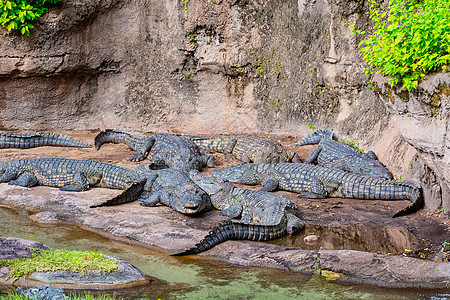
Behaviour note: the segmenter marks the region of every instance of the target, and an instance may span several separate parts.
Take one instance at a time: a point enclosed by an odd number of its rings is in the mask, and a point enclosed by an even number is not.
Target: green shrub
[[[384,76],[388,76],[391,86],[400,82],[409,90],[415,88],[421,78],[431,71],[445,71],[450,61],[450,0],[389,0],[388,6],[383,8],[374,0],[368,0],[371,5],[368,14],[374,25],[372,34],[367,36],[365,32],[356,30],[352,24],[353,33],[357,33],[367,37],[358,44],[363,48],[359,50],[365,61],[371,66],[365,70],[367,75],[377,71]]]
[[[48,11],[48,8],[62,0],[18,0],[14,1],[6,0],[0,0],[0,22],[1,26],[5,27],[9,31],[13,30],[17,30],[24,34],[29,35],[29,30],[35,27],[31,22]]]

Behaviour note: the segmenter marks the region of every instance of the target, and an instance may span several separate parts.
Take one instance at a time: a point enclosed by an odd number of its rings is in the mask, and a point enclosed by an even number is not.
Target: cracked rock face
[[[449,129],[450,111],[450,80],[447,74],[434,74],[428,76],[421,82],[416,90],[409,92],[403,89],[393,89],[385,86],[382,95],[387,105],[395,114],[395,120],[400,133],[404,140],[415,148],[418,153],[410,162],[410,171],[412,177],[421,182],[424,189],[424,194],[428,207],[433,210],[442,209],[446,212],[450,213],[450,133]]]

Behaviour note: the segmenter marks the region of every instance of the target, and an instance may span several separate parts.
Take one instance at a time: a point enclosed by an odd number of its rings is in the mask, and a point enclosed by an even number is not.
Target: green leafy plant
[[[367,75],[377,71],[388,78],[391,86],[401,82],[406,89],[411,90],[416,87],[421,78],[431,71],[446,70],[450,61],[450,24],[449,19],[450,1],[446,0],[389,0],[387,7],[381,7],[376,0],[370,0],[370,8],[367,13],[374,24],[373,33],[369,35],[365,32],[355,29],[354,25],[348,24],[354,33],[362,35],[366,38],[360,42],[360,52],[364,60],[369,63],[370,67],[365,69]]]
[[[14,30],[18,30],[22,34],[29,35],[29,30],[35,27],[31,22],[36,19],[42,15],[51,7],[62,0],[0,0],[0,22],[1,26],[5,27],[9,31]]]
[[[395,173],[394,175],[394,180],[398,181],[401,180],[402,180],[402,174],[396,175]]]
[[[21,276],[28,275],[35,272],[53,272],[58,270],[62,270],[85,273],[96,270],[99,270],[109,272],[118,268],[118,260],[114,258],[107,256],[100,252],[96,251],[71,251],[63,249],[51,250],[46,250],[31,248],[32,256],[29,258],[22,258],[10,260],[0,260],[0,265],[7,266],[10,268],[10,273],[9,277],[14,280]]]
[[[182,0],[183,5],[184,7],[184,11],[186,15],[187,17],[189,13],[188,7],[188,4],[189,0]]]
[[[315,126],[313,124],[309,124],[308,126],[309,130],[309,132],[312,132],[316,130]]]
[[[359,142],[357,142],[350,140],[345,140],[341,139],[340,138],[339,143],[345,143],[353,147],[359,151],[363,153],[364,152],[363,148],[359,148]]]

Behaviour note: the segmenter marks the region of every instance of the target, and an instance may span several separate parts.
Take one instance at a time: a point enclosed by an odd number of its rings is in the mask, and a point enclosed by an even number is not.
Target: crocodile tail
[[[65,134],[56,134],[49,132],[45,132],[41,134],[43,141],[45,145],[54,146],[64,146],[71,147],[88,148],[92,147],[90,144],[80,140],[72,138],[72,137]]]
[[[111,199],[91,205],[90,208],[92,208],[104,206],[110,206],[117,205],[130,202],[137,200],[140,195],[143,191],[144,189],[145,181],[140,181],[142,182],[136,182],[134,183],[127,189],[122,193],[115,197]]]
[[[95,147],[98,151],[104,143],[125,143],[125,138],[131,136],[130,134],[126,132],[113,129],[108,129],[103,131],[102,131],[94,138]]]
[[[200,242],[193,247],[180,253],[172,254],[172,256],[182,256],[200,253],[210,249],[223,242],[230,240],[242,240],[265,241],[275,239],[286,235],[286,222],[285,218],[280,224],[274,226],[254,225],[241,223],[228,219],[214,227]]]
[[[423,208],[425,204],[424,201],[423,194],[423,190],[421,186],[414,183],[411,184],[415,184],[411,187],[413,191],[411,193],[410,199],[408,200],[412,201],[412,205],[409,206],[396,213],[393,217],[394,218],[414,213]]]
[[[96,136],[95,141],[95,146],[98,151],[102,144],[107,143],[123,143],[133,150],[137,150],[144,146],[146,146],[150,137],[139,133],[127,130],[115,129],[108,129],[101,132]]]
[[[83,141],[75,139],[67,135],[63,134],[57,134],[50,132],[37,132],[33,133],[22,134],[12,133],[0,133],[0,148],[20,148],[24,149],[43,146],[60,146],[75,147],[88,148],[92,146]]]

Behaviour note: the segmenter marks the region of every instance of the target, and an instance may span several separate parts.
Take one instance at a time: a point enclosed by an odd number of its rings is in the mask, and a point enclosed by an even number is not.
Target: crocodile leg
[[[230,218],[237,218],[240,216],[241,216],[243,208],[241,204],[237,203],[238,204],[234,204],[229,207],[228,208],[221,211],[220,214],[224,216],[228,216]]]
[[[143,206],[153,207],[154,206],[161,202],[162,193],[161,192],[157,192],[151,195],[151,196],[139,201],[139,204]]]
[[[4,183],[8,182],[17,178],[17,176],[15,170],[10,170],[12,169],[7,168],[4,173],[0,176],[0,183]]]
[[[155,206],[159,201],[160,203],[160,195],[156,193],[153,196],[151,193],[153,183],[154,183],[158,176],[158,174],[153,174],[148,177],[146,182],[144,186],[144,190],[142,194],[139,197],[139,204],[145,206]]]
[[[74,183],[60,188],[61,191],[76,191],[74,192],[81,191],[85,191],[89,189],[89,182],[85,175],[81,171],[77,171],[74,176],[74,180],[73,178]]]
[[[30,173],[24,173],[15,180],[9,181],[8,185],[17,185],[27,187],[31,187],[37,185],[38,181],[35,175]]]
[[[320,180],[316,177],[312,177],[310,181],[310,189],[312,190],[300,194],[296,196],[302,198],[322,199],[327,197],[327,191],[326,191],[324,186]]]
[[[207,155],[209,156],[203,155],[201,156],[202,162],[202,167],[206,167],[215,168],[216,166],[213,156]]]
[[[146,140],[143,146],[139,148],[132,158],[129,160],[136,162],[144,160],[148,155],[156,140],[154,137],[149,137],[148,140]]]
[[[317,161],[320,151],[321,153],[322,147],[320,145],[305,159],[305,163],[311,164]]]
[[[166,164],[166,159],[164,156],[157,154],[152,157],[152,161],[153,165],[152,164],[152,169],[156,170],[159,169],[166,169],[170,167]]]

